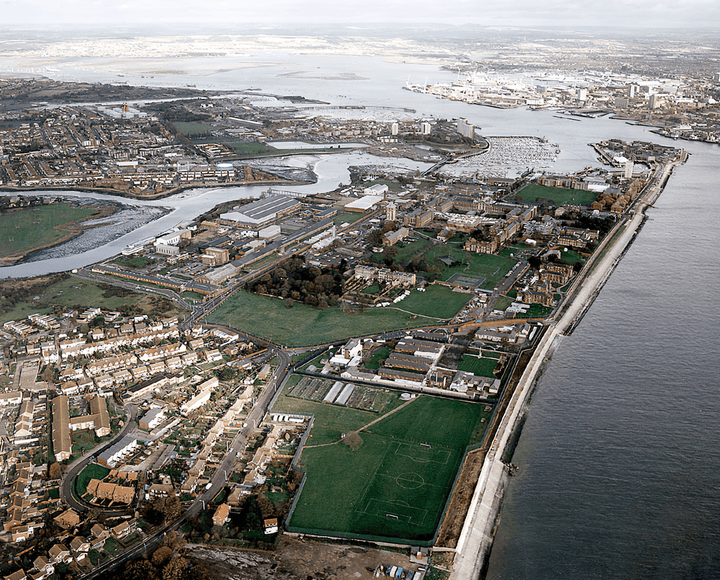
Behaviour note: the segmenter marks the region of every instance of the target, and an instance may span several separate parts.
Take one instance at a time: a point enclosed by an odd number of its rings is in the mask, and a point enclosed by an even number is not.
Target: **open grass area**
[[[432,245],[432,242],[424,238],[418,238],[415,242],[405,243],[402,242],[395,245],[397,252],[395,259],[396,263],[404,264],[410,261],[414,256],[419,255]]]
[[[564,264],[573,265],[578,262],[582,263],[585,259],[575,250],[567,248],[568,250],[562,252],[562,256],[561,260]]]
[[[65,307],[85,309],[91,307],[98,307],[108,310],[119,310],[125,306],[130,306],[138,312],[142,311],[146,313],[158,312],[157,305],[158,297],[115,287],[72,276],[70,278],[56,282],[45,287],[36,295],[25,301],[18,301],[9,308],[0,310],[0,324],[9,320],[17,320],[22,319],[33,313],[51,313],[54,307]],[[164,316],[180,315],[183,311],[169,302],[170,310],[163,312]],[[7,293],[5,287],[0,287],[0,292]]]
[[[122,548],[115,538],[111,537],[105,541],[103,548],[107,553],[113,556],[121,550]]]
[[[292,397],[287,394],[292,385],[289,380],[288,383],[272,408],[272,412],[283,412],[307,414],[315,414],[315,420],[311,435],[306,444],[313,446],[336,442],[341,439],[342,434],[358,429],[379,417],[378,413]],[[400,403],[399,394],[392,392],[392,399],[385,407],[383,411],[385,413],[397,407]]]
[[[441,273],[439,279],[445,281],[455,274],[459,274],[484,280],[481,288],[493,289],[499,282],[516,264],[517,260],[507,257],[488,254],[476,254],[445,245],[439,245],[432,248],[425,253],[425,258],[429,265],[438,267]],[[444,257],[452,258],[458,263],[449,267],[439,260]]]
[[[202,122],[183,122],[177,121],[172,123],[180,133],[188,137],[204,135],[204,134],[209,133],[213,130],[213,126],[210,124]]]
[[[97,464],[89,464],[79,473],[75,480],[73,485],[75,494],[80,497],[86,493],[87,486],[91,479],[104,479],[110,472],[110,470]]]
[[[93,438],[88,430],[74,431],[71,436],[73,454],[82,454],[94,448],[96,444],[93,440]]]
[[[379,369],[383,361],[389,357],[390,351],[390,347],[383,347],[375,350],[372,355],[363,365],[368,369]]]
[[[378,294],[380,290],[380,286],[377,284],[373,284],[363,289],[362,293],[372,295]]]
[[[495,302],[494,309],[503,311],[507,309],[513,303],[513,298],[506,296],[499,296]]]
[[[363,212],[340,211],[339,210],[334,219],[334,224],[339,225],[343,223],[347,223],[352,224],[366,216]]]
[[[421,443],[464,450],[467,445],[477,442],[471,440],[474,429],[480,418],[482,405],[449,399],[443,399],[420,395],[409,404],[386,419],[370,427],[369,431],[375,434],[410,442]]]
[[[282,151],[268,146],[263,143],[251,142],[236,142],[234,143],[223,143],[233,149],[239,155],[244,156],[248,156],[262,154],[276,154]]]
[[[373,180],[363,183],[364,188],[370,187],[377,184],[384,185],[388,186],[389,190],[393,191],[397,191],[401,190],[403,186],[399,183],[395,181],[384,180],[380,179]]]
[[[498,362],[496,358],[479,358],[474,356],[464,355],[463,356],[458,366],[458,369],[466,372],[470,372],[477,376],[481,376],[485,377],[494,378],[493,372],[496,367]]]
[[[414,289],[409,296],[402,301],[393,306],[416,314],[443,319],[450,319],[461,310],[472,296],[470,294],[462,292],[456,292],[445,286],[436,284],[426,286],[424,293]]]
[[[454,292],[444,286],[432,285],[424,292],[413,290],[408,298],[391,308],[369,308],[357,313],[346,313],[335,307],[323,310],[296,302],[292,308],[287,308],[283,300],[260,296],[244,291],[237,292],[214,311],[208,318],[209,322],[228,324],[238,329],[263,337],[279,344],[302,346],[322,344],[342,339],[392,330],[415,328],[433,323],[435,320],[421,317],[450,318],[456,314],[469,299],[471,295]]]
[[[348,537],[367,537],[430,543],[436,530],[466,447],[482,436],[480,417],[485,416],[482,406],[470,403],[425,397],[419,397],[400,410],[360,433],[361,445],[353,447],[341,443],[334,445],[304,449],[301,462],[307,473],[306,482],[289,525],[290,529],[323,531]]]
[[[556,206],[560,206],[564,204],[571,204],[588,206],[597,199],[597,193],[583,190],[554,187],[549,187],[536,184],[530,184],[516,192],[513,197],[524,202],[540,202],[545,200]]]
[[[539,304],[532,304],[528,310],[524,313],[518,313],[517,318],[540,318],[548,316],[552,312],[553,308],[544,306]]]
[[[125,256],[121,256],[111,261],[114,263],[119,265],[123,267],[134,269],[143,269],[150,265],[154,264],[155,260],[148,258],[144,256],[135,256],[129,257]]]
[[[98,209],[74,207],[66,203],[59,203],[15,210],[0,215],[0,257],[10,256],[53,244],[69,234],[68,226],[77,221],[85,219],[98,213]]]

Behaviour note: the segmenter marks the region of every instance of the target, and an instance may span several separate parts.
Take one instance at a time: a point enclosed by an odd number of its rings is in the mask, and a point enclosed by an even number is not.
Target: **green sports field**
[[[463,356],[458,366],[458,370],[470,372],[478,376],[493,378],[495,376],[493,371],[495,370],[498,361],[494,358],[479,358],[474,356],[464,355]]]
[[[535,184],[529,184],[517,192],[514,197],[521,201],[528,202],[547,201],[556,206],[560,206],[564,204],[589,205],[597,198],[597,192],[546,186]]]
[[[484,424],[479,420],[485,415],[480,405],[458,401],[419,397],[403,408],[360,433],[362,444],[353,450],[342,442],[318,447],[306,447],[300,461],[308,476],[288,526],[291,531],[326,533],[339,536],[384,539],[390,541],[427,543],[432,541],[467,446],[482,439]]]

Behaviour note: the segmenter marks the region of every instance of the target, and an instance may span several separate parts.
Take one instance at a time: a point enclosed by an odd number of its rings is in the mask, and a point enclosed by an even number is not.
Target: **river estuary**
[[[561,173],[597,164],[589,142],[612,138],[649,140],[685,147],[692,155],[687,163],[677,169],[632,246],[574,333],[561,341],[538,384],[513,462],[521,468],[509,487],[489,565],[488,579],[720,578],[720,396],[717,329],[720,321],[715,301],[720,294],[720,260],[716,257],[720,234],[720,146],[666,140],[643,128],[604,118],[577,122],[554,117],[552,113],[482,108],[400,90],[410,74],[416,82],[429,75],[431,83],[455,78],[430,66],[383,62],[379,59],[289,55],[281,52],[263,57],[276,64],[225,70],[221,61],[186,62],[186,74],[155,74],[152,83],[217,88],[257,87],[280,94],[297,94],[338,104],[414,109],[418,116],[466,117],[486,135],[532,135],[546,138],[562,149],[553,168]],[[82,259],[91,262],[121,250],[128,243],[152,236],[226,199],[258,194],[250,188],[240,191],[214,190],[155,203],[174,211]],[[122,61],[92,64],[73,61],[50,63],[61,71],[55,78],[114,81]],[[344,169],[318,166],[319,186],[336,187]],[[0,276],[39,274],[43,261],[1,270]],[[124,82],[149,83],[140,72],[127,69]],[[71,257],[49,269],[78,267]],[[335,164],[347,163],[353,154],[333,156]],[[168,63],[157,61],[152,66],[161,71]]]

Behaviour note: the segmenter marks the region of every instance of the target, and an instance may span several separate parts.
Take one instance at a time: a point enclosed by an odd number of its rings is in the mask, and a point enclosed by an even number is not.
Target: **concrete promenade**
[[[513,395],[486,456],[456,550],[456,556],[450,580],[472,580],[480,577],[483,565],[491,548],[499,511],[508,477],[507,470],[502,458],[518,420],[523,412],[543,364],[551,352],[557,338],[566,332],[589,305],[607,280],[643,222],[645,209],[657,198],[674,164],[664,166],[661,177],[654,179],[638,201],[635,213],[626,223],[624,231],[583,282],[576,296],[557,322],[551,323],[531,359]]]

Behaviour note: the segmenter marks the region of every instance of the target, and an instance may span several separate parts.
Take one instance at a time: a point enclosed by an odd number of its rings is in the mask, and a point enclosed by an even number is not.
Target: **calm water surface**
[[[564,338],[537,387],[514,460],[521,470],[510,484],[487,574],[490,580],[580,578],[587,579],[628,578],[686,579],[720,578],[720,395],[717,330],[720,319],[715,305],[720,294],[720,264],[716,249],[719,233],[720,198],[717,187],[720,147],[690,144],[694,154],[689,163],[678,169],[640,234],[573,335]]]

